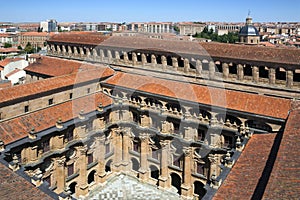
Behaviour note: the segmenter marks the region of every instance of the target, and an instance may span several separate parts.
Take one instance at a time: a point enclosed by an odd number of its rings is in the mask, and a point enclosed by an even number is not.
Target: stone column
[[[130,61],[129,60],[127,52],[123,52],[124,63],[126,64]]]
[[[86,156],[87,150],[87,146],[78,146],[80,147],[75,147],[79,155],[78,155],[79,157],[76,163],[76,164],[79,169],[79,174],[78,185],[77,187],[78,189],[76,194],[79,196],[82,195],[86,195],[88,192],[87,175],[87,154]]]
[[[146,181],[149,179],[149,169],[148,162],[149,144],[149,134],[145,133],[141,133],[139,137],[141,142],[140,165],[139,174],[139,178],[140,176],[141,180]]]
[[[190,63],[188,58],[185,58],[184,61],[184,72],[187,73],[189,72],[190,68]]]
[[[64,55],[65,56],[67,52],[66,49],[65,45],[62,45],[62,55]]]
[[[157,63],[156,56],[152,54],[151,57],[151,65],[152,67],[156,67]]]
[[[162,140],[164,141],[160,141],[161,149],[161,160],[160,164],[161,172],[159,179],[159,187],[164,188],[169,188],[171,187],[171,183],[170,181],[168,165],[169,165],[169,155],[170,141],[168,140]]]
[[[210,79],[214,79],[215,75],[215,63],[212,61],[210,61],[209,64],[209,77]]]
[[[259,81],[259,70],[257,66],[252,66],[252,70],[253,82],[258,83]]]
[[[201,76],[202,72],[202,64],[201,60],[197,59],[196,62],[196,74],[200,76]]]
[[[54,176],[56,180],[56,185],[57,187],[55,191],[58,194],[62,193],[64,191],[65,187],[65,180],[66,176],[65,171],[65,163],[66,159],[63,155],[63,157],[55,158],[53,158],[54,164]]]
[[[120,56],[118,51],[115,51],[115,57],[116,63],[119,63],[120,59]]]
[[[245,80],[244,79],[244,66],[240,64],[238,64],[237,67],[237,79],[241,81]]]
[[[137,55],[134,51],[132,54],[132,62],[133,66],[136,66],[138,61],[137,59]]]
[[[104,52],[101,48],[100,50],[100,61],[103,61],[104,59]]]
[[[112,55],[111,50],[107,50],[108,62],[109,64],[112,63]]]
[[[77,57],[78,55],[78,51],[76,46],[72,47],[74,48],[74,56]]]
[[[68,55],[71,56],[72,56],[73,52],[72,54],[72,50],[71,46],[68,46]]]
[[[80,56],[83,57],[84,55],[83,47],[79,47]]]
[[[59,45],[57,45],[57,54],[60,55],[61,53],[61,49]]]
[[[145,53],[141,54],[142,65],[145,66],[147,63],[147,59],[145,54],[143,54]]]
[[[229,65],[226,63],[222,63],[222,65],[223,75],[224,79],[228,79],[229,77]]]
[[[99,183],[103,183],[105,180],[105,178],[104,178],[106,174],[105,169],[105,149],[105,142],[106,138],[104,134],[103,136],[95,138],[96,144],[96,149],[94,155],[96,158],[98,162],[97,171],[96,182]]]
[[[269,68],[269,84],[273,85],[274,83],[275,85],[276,77],[276,72],[274,68]]]
[[[113,169],[114,168],[113,172],[114,171],[118,172],[122,170],[121,168],[122,160],[122,140],[121,131],[117,129],[112,129],[112,139],[114,146],[114,159],[112,165]]]
[[[92,56],[95,61],[97,57],[98,56],[96,48],[95,47],[92,51]]]
[[[184,169],[183,183],[181,187],[182,191],[182,196],[189,198],[191,198],[193,197],[192,176],[192,165],[193,157],[192,159],[193,154],[193,150],[192,147],[184,147],[183,151],[184,155]]]
[[[90,58],[91,57],[91,53],[89,48],[86,49],[86,54],[87,58]]]
[[[162,65],[162,69],[165,70],[167,66],[167,60],[165,56],[161,56]]]
[[[123,149],[122,153],[122,157],[123,163],[122,162],[123,167],[123,171],[128,171],[129,173],[130,169],[131,164],[130,166],[130,164],[131,160],[130,162],[129,150],[131,146],[132,135],[131,134],[131,129],[129,128],[124,131],[123,132],[123,144],[122,149]]]
[[[286,72],[286,87],[291,88],[293,85],[293,71],[289,70],[287,71]]]
[[[172,65],[175,71],[177,71],[178,67],[178,59],[176,57],[172,57]]]

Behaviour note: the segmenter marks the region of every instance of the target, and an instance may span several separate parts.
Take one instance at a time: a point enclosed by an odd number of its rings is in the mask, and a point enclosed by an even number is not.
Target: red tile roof
[[[290,113],[286,125],[281,142],[276,160],[267,186],[263,198],[266,199],[299,199],[300,195],[300,160],[299,162],[300,154],[300,121],[299,123],[300,115],[300,102],[294,102],[293,108]]]
[[[112,102],[111,98],[102,93],[96,93],[60,104],[49,107],[41,110],[26,114],[26,115],[5,121],[0,124],[0,139],[6,144],[8,144],[23,138],[27,136],[29,131],[34,127],[36,132],[37,132],[53,127],[56,123],[59,118],[64,122],[73,119],[77,118],[82,109],[85,113],[91,112],[97,109],[100,102],[104,106],[110,105]]]
[[[80,83],[86,82],[91,80],[95,80],[113,75],[114,71],[108,67],[100,66],[93,70],[84,70],[77,73],[73,73],[73,74],[56,77],[46,79],[31,83],[22,85],[19,85],[12,88],[4,89],[0,90],[0,103],[7,102],[13,100],[18,99],[32,95],[34,95],[59,88],[70,86]]]
[[[19,71],[23,71],[20,69],[16,69],[14,70],[7,74],[6,74],[5,78],[6,76],[7,78],[15,74],[16,73],[21,72]]]
[[[277,118],[286,119],[290,108],[291,100],[277,98],[241,92],[209,87],[193,84],[184,83],[176,81],[165,80],[148,76],[128,74],[119,72],[114,76],[108,79],[105,83],[131,89],[169,97],[186,100],[203,104],[210,105],[245,112],[266,116]]]
[[[99,33],[90,32],[83,34],[78,34],[71,32],[72,33],[67,33],[54,35],[47,41],[52,42],[57,42],[72,43],[83,44],[87,44],[98,45],[104,41],[109,38],[109,36],[105,36]]]
[[[51,32],[50,33],[44,32],[24,32],[19,35],[24,36],[29,36],[40,37],[44,37],[49,36],[49,37],[54,35],[57,33]]]
[[[183,53],[209,56],[217,58],[229,58],[241,60],[258,61],[295,65],[300,65],[300,49],[272,48],[270,47],[254,46],[208,42],[210,43],[201,43],[186,41],[173,41],[142,37],[125,37],[115,36],[109,37],[98,35],[92,32],[90,35],[84,34],[85,35],[63,34],[53,36],[49,41],[54,42],[59,42],[87,44],[99,45],[132,49],[152,49],[169,52],[173,52],[178,54]]]
[[[0,67],[4,67],[9,64],[9,63],[18,61],[23,60],[25,59],[22,58],[7,58],[1,61],[0,62]]]
[[[22,200],[26,199],[35,200],[50,200],[54,199],[52,198],[40,190],[20,176],[15,173],[2,164],[0,162],[0,181],[1,179],[0,188],[0,194],[1,200]]]
[[[276,134],[257,134],[252,136],[252,137],[247,144],[243,152],[235,164],[227,177],[217,192],[213,199],[216,200],[222,200],[227,199],[234,200],[247,199],[251,199],[252,196],[255,190],[263,171],[269,156]]]
[[[20,50],[16,48],[12,47],[13,48],[0,48],[0,53],[7,53],[16,52],[20,52]]]
[[[45,75],[52,76],[58,76],[65,75],[78,72],[78,70],[95,69],[97,68],[97,65],[87,64],[82,62],[65,59],[58,58],[45,56],[41,56],[35,55],[34,57],[36,58],[36,62],[31,64],[27,67],[24,70],[28,72],[32,72]]]

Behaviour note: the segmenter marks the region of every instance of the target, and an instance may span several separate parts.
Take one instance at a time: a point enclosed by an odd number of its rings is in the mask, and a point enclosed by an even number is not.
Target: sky
[[[59,22],[127,22],[148,22],[152,21],[165,22],[196,21],[240,22],[244,22],[249,10],[254,22],[300,21],[300,0],[237,0],[53,0],[49,1],[43,0],[18,0],[16,1],[3,1],[0,5],[0,21],[5,22],[39,22],[48,19],[55,19]]]

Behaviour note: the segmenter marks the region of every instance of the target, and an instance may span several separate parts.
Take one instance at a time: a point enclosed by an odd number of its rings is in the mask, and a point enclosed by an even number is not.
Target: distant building
[[[52,19],[51,20],[43,21],[40,23],[40,28],[42,28],[42,31],[45,32],[56,32],[57,30],[57,21]]]
[[[246,19],[246,25],[243,27],[241,29],[239,33],[239,39],[240,43],[249,44],[258,44],[260,41],[260,36],[258,31],[256,27],[254,26],[253,25],[252,21],[252,17],[248,16]]]
[[[187,22],[185,23],[180,23],[179,22],[178,27],[180,31],[180,35],[193,35],[197,33],[201,33],[204,29],[206,25],[203,23],[199,23]]]
[[[22,47],[23,49],[29,42],[33,47],[38,48],[36,47],[41,47],[41,48],[45,46],[45,43],[48,38],[54,34],[55,33],[37,32],[25,32],[20,34],[18,40],[18,45]]]
[[[127,25],[128,30],[131,31],[139,32],[150,33],[171,33],[172,31],[172,22],[155,22],[139,23],[135,23],[135,22]]]

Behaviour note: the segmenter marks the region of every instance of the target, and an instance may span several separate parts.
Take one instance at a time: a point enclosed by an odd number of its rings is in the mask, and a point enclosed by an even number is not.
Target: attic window
[[[24,107],[24,112],[26,112],[24,113],[29,112],[29,106],[28,105]]]
[[[48,105],[52,105],[53,103],[53,98],[52,98],[48,100]]]

